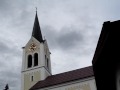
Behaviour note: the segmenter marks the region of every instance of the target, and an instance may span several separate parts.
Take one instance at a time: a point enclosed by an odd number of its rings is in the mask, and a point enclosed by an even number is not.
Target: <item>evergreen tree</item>
[[[9,87],[7,83],[4,90],[9,90]]]

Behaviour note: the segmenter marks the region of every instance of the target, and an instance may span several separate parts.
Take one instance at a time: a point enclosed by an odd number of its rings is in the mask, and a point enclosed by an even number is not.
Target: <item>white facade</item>
[[[21,85],[21,90],[29,90],[32,86],[38,82],[38,81],[43,80],[47,77],[51,75],[51,67],[50,54],[48,46],[46,41],[40,43],[38,40],[33,37],[31,37],[31,38],[24,48],[23,49],[23,53],[22,68],[22,78],[21,76],[22,80],[21,78],[22,82],[21,80],[22,87]],[[35,57],[34,56],[36,52],[38,55],[38,59],[37,63],[38,63],[35,67],[34,65],[35,61]],[[29,68],[28,65],[29,61],[28,58],[29,54],[32,58],[32,61],[30,62],[33,62],[29,64],[31,64]],[[32,47],[30,46],[33,45]]]

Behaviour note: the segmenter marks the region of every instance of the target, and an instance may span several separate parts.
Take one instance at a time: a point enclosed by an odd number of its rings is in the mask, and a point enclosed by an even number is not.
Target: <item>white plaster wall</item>
[[[84,79],[71,82],[63,84],[61,84],[50,87],[39,89],[36,90],[97,90],[96,87],[96,85],[94,77],[90,77],[92,78],[88,78]]]
[[[51,75],[44,67],[42,68],[41,69],[41,80],[43,80],[47,78],[47,77]]]
[[[23,49],[23,53],[22,60],[22,66],[21,71],[25,70],[25,64],[24,66],[25,62],[25,49]]]
[[[29,70],[32,68],[27,68],[27,65],[28,61],[27,63],[28,55],[32,55],[33,57],[34,53],[38,53],[38,66],[33,67],[32,65],[32,67],[33,69],[37,67],[45,66],[45,59],[44,48],[44,44],[39,42],[40,41],[38,41],[33,37],[31,37],[31,38],[27,44],[26,45],[24,49],[23,50],[23,58],[22,63],[23,61],[22,66],[22,71]],[[33,44],[31,43],[35,43],[37,47],[35,51],[33,52],[29,51],[30,44]],[[34,59],[33,62],[34,64]]]
[[[21,90],[24,90],[24,74],[21,74]]]
[[[24,48],[23,49],[22,65],[22,70],[21,74],[22,72],[21,77],[21,90],[24,90],[24,88],[23,88],[25,83],[24,82],[24,75],[28,74],[32,74],[36,72],[40,72],[40,76],[41,78],[37,81],[43,80],[50,75],[52,74],[48,72],[50,71],[48,71],[46,70],[45,65],[45,54],[44,47],[44,43],[41,43],[33,37],[31,37],[31,38]],[[28,57],[28,55],[32,55],[33,57],[34,53],[38,53],[38,66],[33,66],[33,63],[31,68],[27,68],[28,59],[27,61]],[[35,43],[37,48],[36,47],[35,51],[31,52],[29,49],[29,48],[32,43]],[[34,59],[32,61],[34,64]]]
[[[40,46],[40,54],[39,55],[40,61],[39,65],[41,66],[45,66],[45,54],[44,49],[44,45],[43,42]]]
[[[49,66],[49,71],[50,73],[53,73],[51,72],[51,58],[50,58],[50,55],[51,54],[49,50],[49,48],[47,43],[47,40],[45,40],[45,42],[44,42],[44,52],[49,61],[48,66]],[[45,65],[47,69],[47,65],[46,66],[47,62],[45,63]],[[46,52],[46,50],[48,51]],[[47,61],[47,60],[46,61]]]
[[[47,69],[46,71],[44,67],[38,67],[40,68],[33,69],[23,72],[22,71],[21,79],[21,83],[22,87],[21,85],[21,90],[24,90],[24,87],[25,83],[28,83],[26,82],[24,82],[24,75],[30,75],[34,76],[34,75],[35,72],[39,72],[40,74],[40,79],[38,79],[38,81],[46,79],[49,75],[50,77],[50,73],[48,71],[47,73]],[[36,84],[36,81],[35,82]],[[33,82],[32,81],[32,83],[33,83]]]

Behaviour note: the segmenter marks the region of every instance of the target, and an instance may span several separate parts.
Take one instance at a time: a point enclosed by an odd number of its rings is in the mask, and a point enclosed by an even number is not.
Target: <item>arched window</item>
[[[32,55],[28,55],[28,68],[32,67]]]
[[[38,53],[35,53],[34,56],[34,66],[38,66]]]

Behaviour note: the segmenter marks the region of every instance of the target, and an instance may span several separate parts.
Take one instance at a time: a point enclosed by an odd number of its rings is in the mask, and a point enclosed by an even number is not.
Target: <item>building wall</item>
[[[48,70],[44,70],[46,69],[44,67],[40,67],[40,68],[27,71],[28,72],[23,72],[22,77],[23,80],[22,85],[22,89],[20,90],[28,90],[39,81],[42,80],[43,80],[48,76],[50,76],[48,74],[50,73],[46,71]],[[33,77],[33,82],[32,79],[32,75]]]
[[[25,72],[23,78],[24,78],[24,90],[29,90],[31,86],[31,87],[38,82],[38,80],[40,80],[41,79],[41,74],[40,73],[42,72],[40,70],[37,70],[37,71],[30,71],[30,72],[26,72],[26,73]],[[32,76],[34,77],[32,78]],[[33,79],[33,80],[32,80]]]
[[[79,80],[75,81],[62,84],[58,85],[57,85],[50,87],[39,89],[36,90],[97,90],[96,87],[96,85],[94,77],[90,77],[92,78],[88,78],[81,80]]]
[[[44,44],[39,42],[40,41],[38,41],[33,37],[31,37],[31,38],[27,44],[26,45],[24,49],[23,47],[23,57],[22,68],[22,72],[21,79],[22,77],[21,82],[21,90],[28,90],[39,81],[42,80],[43,80],[47,77],[51,75],[51,67],[49,71],[46,67],[45,69],[46,66],[45,57]],[[34,66],[34,54],[37,53],[38,53],[38,65],[36,66]],[[28,55],[32,55],[32,66],[28,68]],[[33,42],[36,46],[35,51],[31,51],[29,50],[30,46]],[[33,77],[33,81],[32,79]]]

